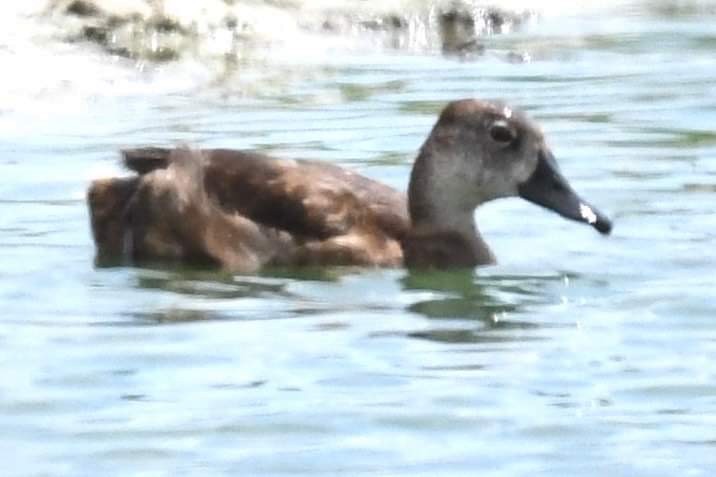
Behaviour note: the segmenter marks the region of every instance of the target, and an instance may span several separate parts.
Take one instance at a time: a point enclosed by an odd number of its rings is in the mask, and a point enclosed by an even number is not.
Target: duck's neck
[[[469,267],[494,263],[495,258],[489,247],[482,238],[477,228],[474,217],[474,205],[466,204],[458,197],[453,200],[454,196],[450,191],[441,186],[439,178],[431,168],[434,163],[427,157],[423,150],[414,165],[408,191],[408,202],[411,221],[411,228],[404,242],[405,261],[407,266],[448,267]]]

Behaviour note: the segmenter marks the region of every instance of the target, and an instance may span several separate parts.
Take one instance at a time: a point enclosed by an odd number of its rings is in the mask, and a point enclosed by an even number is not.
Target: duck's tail
[[[189,218],[197,219],[211,214],[211,205],[204,186],[203,156],[200,151],[193,151],[185,147],[176,149],[147,148],[123,151],[125,162],[128,168],[138,172],[140,176],[101,179],[93,181],[89,188],[87,197],[93,234],[98,253],[98,259],[111,263],[118,258],[131,259],[135,252],[143,252],[149,256],[163,256],[163,252],[149,249],[151,244],[139,239],[149,231],[153,231],[157,248],[163,250],[181,250],[192,245],[189,241],[182,241],[168,232],[185,225]]]
[[[140,148],[124,149],[121,152],[124,166],[141,175],[146,174],[154,170],[167,168],[170,163],[169,159],[173,149],[157,147],[144,147]]]

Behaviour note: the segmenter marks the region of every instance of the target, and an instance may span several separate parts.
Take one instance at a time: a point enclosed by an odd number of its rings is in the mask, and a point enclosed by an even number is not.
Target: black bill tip
[[[604,235],[610,235],[612,228],[612,223],[610,219],[588,204],[584,202],[580,202],[579,207],[579,213],[583,221],[594,227],[597,231]]]

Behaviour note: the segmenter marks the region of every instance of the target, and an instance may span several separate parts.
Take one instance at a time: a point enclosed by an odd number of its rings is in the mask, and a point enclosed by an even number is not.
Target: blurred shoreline
[[[32,0],[6,3],[0,8],[0,59],[5,67],[4,87],[0,94],[0,110],[67,108],[78,99],[107,94],[165,93],[230,84],[233,93],[250,97],[312,71],[333,67],[338,61],[361,61],[380,55],[444,56],[457,61],[493,60],[511,63],[523,63],[544,57],[569,41],[579,47],[579,36],[590,34],[582,23],[598,17],[600,25],[609,25],[610,12],[661,15],[695,15],[716,10],[716,2],[693,0],[623,0],[574,2],[509,0],[495,3],[475,0],[391,0],[379,3],[356,0],[326,1],[273,0],[240,2],[235,0]],[[546,42],[498,43],[501,37],[519,37],[520,33],[545,27]],[[554,27],[568,31],[560,39]]]

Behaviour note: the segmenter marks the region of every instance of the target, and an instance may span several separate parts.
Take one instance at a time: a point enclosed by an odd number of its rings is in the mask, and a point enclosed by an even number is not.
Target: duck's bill
[[[536,170],[529,179],[518,187],[519,194],[522,198],[551,210],[566,218],[589,224],[602,234],[609,234],[612,228],[612,224],[609,218],[578,196],[561,173],[550,150],[540,152]]]

